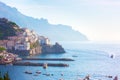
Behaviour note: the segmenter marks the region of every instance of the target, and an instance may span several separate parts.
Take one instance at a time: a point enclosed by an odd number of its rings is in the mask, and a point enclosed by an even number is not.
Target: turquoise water
[[[107,76],[111,75],[112,76],[118,75],[119,79],[120,77],[120,44],[105,44],[87,43],[62,43],[64,48],[66,49],[66,53],[64,54],[47,54],[34,56],[34,57],[49,58],[71,58],[75,60],[76,61],[70,61],[72,62],[66,61],[31,61],[32,62],[37,62],[54,63],[65,63],[69,64],[69,67],[49,67],[46,69],[41,68],[43,67],[33,67],[17,66],[13,66],[9,65],[5,66],[0,66],[0,70],[3,72],[4,72],[8,71],[12,80],[57,80],[61,79],[66,80],[78,80],[85,77],[85,76],[89,74],[91,79],[92,80],[100,80],[98,79],[105,80],[114,80],[105,76]],[[36,76],[35,75],[37,70],[41,71],[42,73]],[[34,74],[27,74],[23,73],[26,71],[30,71]],[[110,56],[110,54],[114,54],[115,56],[115,58],[111,59]],[[47,74],[45,73],[52,74],[54,75],[48,76],[42,74]],[[63,74],[63,76],[60,75]]]

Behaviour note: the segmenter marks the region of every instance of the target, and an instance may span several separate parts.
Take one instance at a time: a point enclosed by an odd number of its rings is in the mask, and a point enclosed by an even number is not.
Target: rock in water
[[[63,47],[58,43],[56,41],[55,45],[42,45],[42,53],[65,53],[65,51]]]

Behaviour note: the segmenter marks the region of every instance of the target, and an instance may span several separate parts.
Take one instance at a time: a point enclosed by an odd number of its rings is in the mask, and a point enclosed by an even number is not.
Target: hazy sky
[[[78,30],[84,34],[91,40],[98,41],[120,41],[120,0],[0,0],[1,1],[13,7],[15,7],[21,12],[26,15],[31,16],[37,18],[43,18],[41,17],[48,19],[49,22],[53,24],[63,24],[72,26],[74,29]]]

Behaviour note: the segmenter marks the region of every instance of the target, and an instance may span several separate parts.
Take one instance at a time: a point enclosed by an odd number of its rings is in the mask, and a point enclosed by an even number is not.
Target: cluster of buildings
[[[2,52],[0,52],[0,63],[11,63],[15,61],[21,60],[21,58],[17,57],[19,56],[11,53],[9,53],[5,51]]]
[[[18,35],[16,36],[9,36],[7,40],[0,40],[0,46],[4,47],[9,50],[14,50],[12,49],[17,50],[30,50],[31,44],[36,43],[34,42],[39,41],[40,44],[43,45],[47,44],[50,45],[50,40],[49,39],[44,37],[45,36],[39,36],[32,30],[30,30],[26,28],[22,28],[22,31],[20,32],[15,33]]]

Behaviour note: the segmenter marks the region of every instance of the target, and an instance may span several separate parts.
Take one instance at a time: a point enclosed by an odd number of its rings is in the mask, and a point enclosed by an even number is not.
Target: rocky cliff
[[[34,48],[29,51],[29,55],[34,55],[42,53],[42,49],[41,51],[42,47],[40,45]]]
[[[65,53],[65,51],[63,47],[58,43],[54,44],[56,45],[42,45],[42,51],[41,49],[42,53]]]

